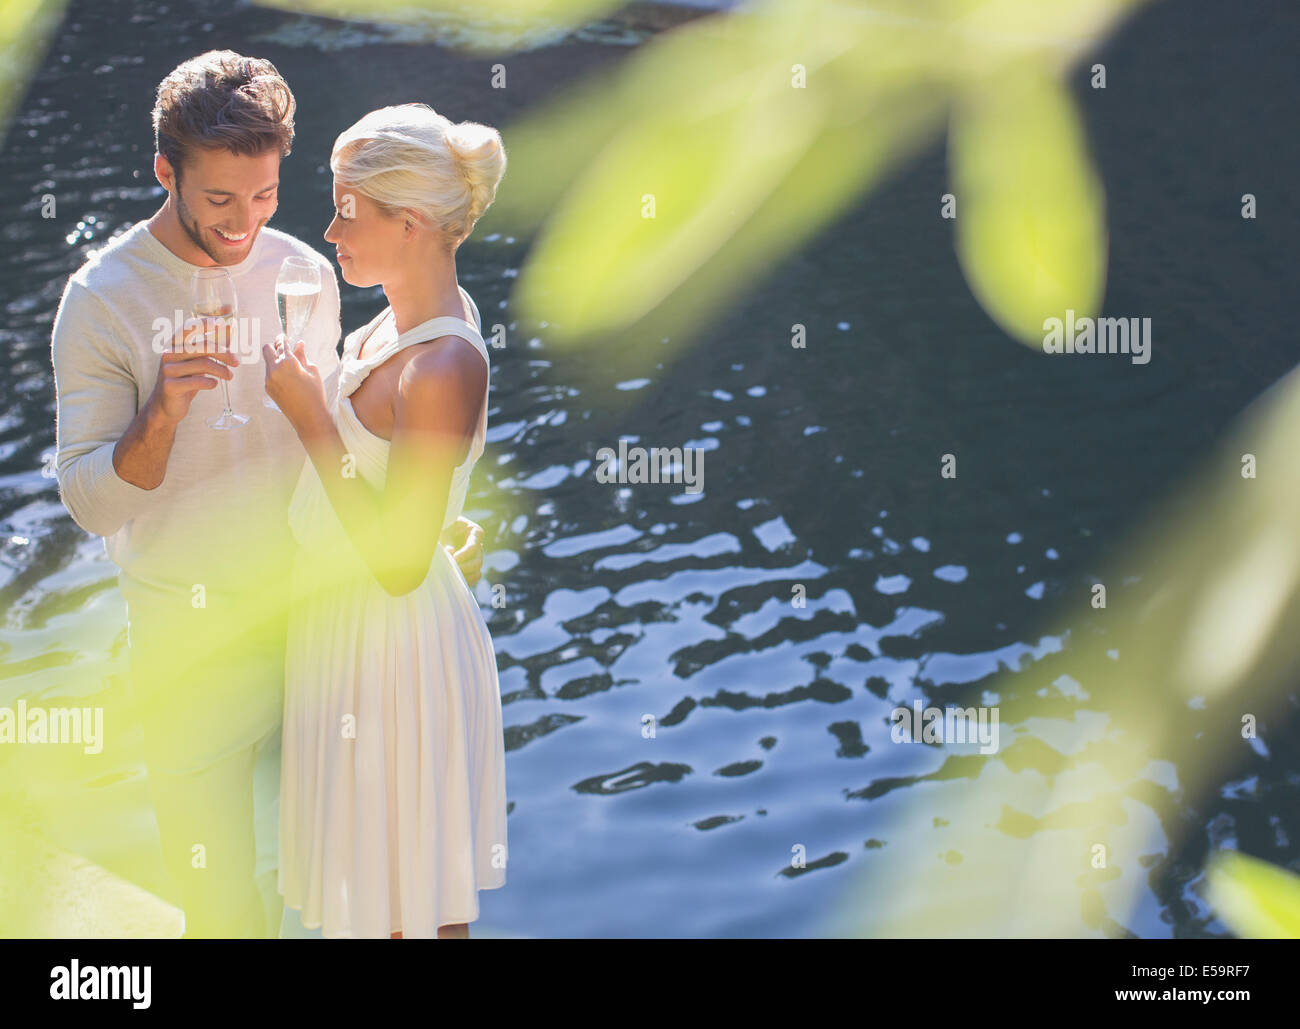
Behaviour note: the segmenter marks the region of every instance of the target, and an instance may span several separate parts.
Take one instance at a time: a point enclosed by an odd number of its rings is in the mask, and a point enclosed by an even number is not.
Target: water
[[[1107,555],[1192,468],[1243,407],[1296,361],[1289,317],[1296,147],[1288,102],[1295,87],[1296,15],[1277,5],[1236,11],[1198,2],[1144,12],[1106,46],[1107,91],[1075,81],[1108,197],[1111,258],[1107,312],[1153,317],[1153,360],[1136,375],[1127,360],[1048,361],[1006,340],[974,303],[954,261],[950,226],[937,215],[948,177],[939,145],[759,282],[683,350],[654,339],[613,339],[595,356],[565,354],[548,341],[547,326],[518,323],[508,297],[529,242],[500,231],[475,235],[457,265],[487,324],[506,323],[509,345],[494,350],[489,445],[466,513],[485,524],[491,545],[481,594],[498,652],[506,727],[511,863],[507,888],[484,895],[476,931],[526,935],[796,935],[815,932],[821,914],[880,847],[903,847],[896,813],[956,797],[938,751],[889,743],[887,718],[894,705],[979,703],[996,672],[1015,670],[999,698],[1006,733],[1032,719],[1038,732],[1105,717],[1105,707],[1059,682],[1063,659],[1079,648],[1106,648],[1106,623],[1081,603],[1066,610],[1066,633],[1043,628],[1069,597],[1083,595]],[[192,4],[183,14],[147,4],[75,2],[0,156],[5,322],[0,327],[0,702],[55,692],[77,671],[121,668],[124,611],[100,543],[71,524],[42,468],[55,440],[48,330],[62,287],[88,250],[158,207],[147,113],[157,81],[184,56],[219,44],[271,58],[299,93],[298,134],[274,224],[318,246],[330,213],[329,145],[337,132],[370,108],[417,98],[503,127],[546,92],[623,56],[648,33],[613,22],[547,38],[512,60],[511,74],[533,88],[491,91],[474,58],[432,51],[400,34],[215,3]],[[1108,914],[1137,935],[1224,935],[1199,892],[1206,851],[1228,845],[1295,867],[1300,830],[1295,719],[1269,728],[1207,796],[1182,795],[1176,762],[1160,770],[1161,789],[1132,792],[1159,832],[1141,865],[1125,865],[1145,882],[1137,909]],[[94,780],[78,824],[52,827],[62,843],[165,893],[140,766],[124,763]],[[622,438],[643,445],[704,447],[706,489],[598,484],[596,451]],[[381,296],[343,286],[343,321],[349,331],[380,310]],[[1176,715],[1176,736],[1191,740],[1203,727],[1194,710]],[[1260,196],[1261,218],[1245,223],[1236,214],[1242,192]],[[807,846],[809,870],[788,875],[793,843]],[[958,479],[938,476],[941,454],[960,452]],[[807,324],[808,348],[793,351],[785,326]],[[57,218],[39,218],[45,193],[57,196]]]

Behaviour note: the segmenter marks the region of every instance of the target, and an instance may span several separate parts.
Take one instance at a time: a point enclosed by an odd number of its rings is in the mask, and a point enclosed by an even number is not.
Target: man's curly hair
[[[296,103],[290,88],[270,61],[242,56],[232,51],[213,50],[183,62],[160,83],[152,115],[157,153],[167,158],[178,178],[185,159],[193,148],[224,149],[240,155],[255,155],[275,147],[283,158],[290,153],[294,132],[293,121]]]

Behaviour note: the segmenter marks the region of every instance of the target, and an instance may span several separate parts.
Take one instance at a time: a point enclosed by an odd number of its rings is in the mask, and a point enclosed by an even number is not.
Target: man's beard
[[[213,249],[203,238],[201,228],[181,196],[178,184],[176,195],[178,220],[188,238],[218,265],[239,263],[237,261],[224,259],[232,257],[230,253]],[[260,226],[256,226],[249,236],[255,236]],[[243,260],[242,256],[237,260]]]

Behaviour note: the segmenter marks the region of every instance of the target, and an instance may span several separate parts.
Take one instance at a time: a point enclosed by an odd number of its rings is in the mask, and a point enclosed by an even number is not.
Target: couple
[[[506,164],[499,133],[478,123],[453,123],[422,104],[375,110],[337,137],[331,156],[335,213],[326,233],[349,285],[382,287],[389,306],[343,341],[341,361],[338,287],[331,264],[304,243],[266,226],[280,200],[280,165],[293,141],[294,96],[271,62],[214,50],[182,64],[160,84],[153,112],[156,178],[169,194],[162,207],[88,260],[68,281],[52,333],[57,402],[57,472],[63,501],[79,526],[104,538],[129,609],[130,673],[165,863],[181,894],[188,936],[265,936],[268,919],[257,884],[253,780],[260,760],[280,747],[279,872],[286,936],[299,927],[338,937],[463,937],[478,914],[477,891],[505,884],[506,807],[500,697],[492,643],[472,592],[482,562],[481,529],[461,516],[472,469],[484,447],[489,369],[477,306],[456,280],[455,252],[492,201]],[[223,266],[233,278],[242,324],[277,325],[275,280],[283,259],[294,255],[320,265],[322,291],[302,339],[261,347],[262,370],[228,352],[194,353],[203,325],[188,324],[158,346],[159,328],[189,309],[190,280],[197,268]],[[246,425],[218,432],[206,420],[222,409],[221,379]]]

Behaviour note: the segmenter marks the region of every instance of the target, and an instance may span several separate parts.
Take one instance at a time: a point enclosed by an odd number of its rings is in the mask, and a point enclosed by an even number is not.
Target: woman
[[[507,159],[497,130],[475,123],[453,123],[421,103],[372,111],[337,138],[331,155],[336,213],[324,238],[335,245],[343,279],[358,288],[381,284],[390,306],[345,340],[337,386],[329,390],[299,344],[280,359],[267,347],[266,391],[289,419],[309,454],[288,515],[298,543],[287,651],[281,785],[279,890],[306,928],[320,928],[323,937],[463,937],[478,914],[477,890],[504,886],[506,845],[504,758],[499,690],[493,648],[479,606],[438,536],[461,512],[473,466],[484,446],[489,368],[477,307],[457,281],[454,254],[493,199]]]

